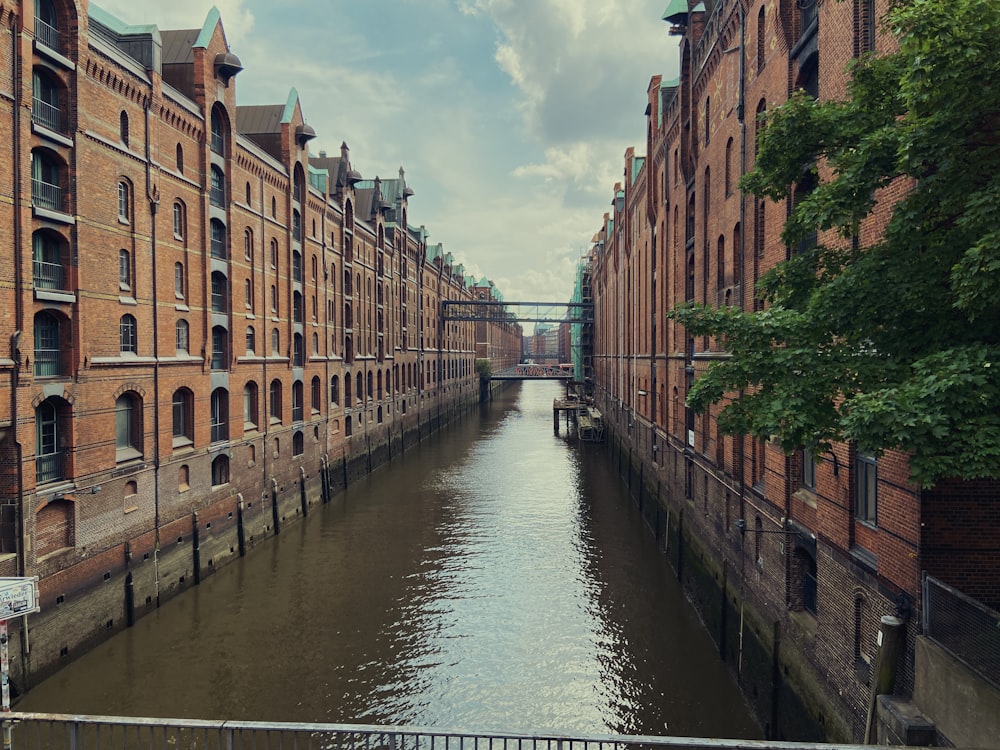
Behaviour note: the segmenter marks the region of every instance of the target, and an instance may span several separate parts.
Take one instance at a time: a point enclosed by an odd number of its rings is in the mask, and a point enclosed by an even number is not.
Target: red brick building
[[[168,30],[127,24],[82,0],[0,0],[0,126],[7,135],[0,164],[0,239],[4,246],[0,306],[0,545],[0,576],[40,576],[42,615],[33,619],[30,658],[24,642],[14,677],[29,682],[105,630],[115,630],[293,517],[447,420],[450,413],[478,400],[477,332],[471,323],[442,321],[441,300],[471,299],[474,291],[461,266],[408,220],[410,189],[401,168],[396,179],[366,179],[352,168],[347,145],[333,157],[308,151],[316,131],[307,123],[295,90],[275,106],[239,106],[236,90],[242,63],[229,48],[217,10],[198,29]],[[521,328],[512,323],[487,326],[488,356],[508,357],[495,368],[516,362]],[[115,594],[92,593],[116,581]]]
[[[614,433],[613,447],[649,521],[669,553],[771,737],[859,739],[864,736],[877,634],[882,616],[897,615],[905,622],[905,647],[895,692],[911,695],[920,666],[914,661],[925,612],[923,580],[925,573],[994,608],[1000,605],[1000,532],[996,524],[998,483],[945,483],[923,492],[910,483],[906,455],[890,451],[876,461],[844,443],[814,462],[801,452],[789,456],[769,441],[721,435],[715,421],[717,410],[698,416],[684,405],[688,387],[714,359],[725,355],[714,340],[691,336],[663,314],[684,301],[758,309],[754,286],[765,271],[789,256],[779,236],[790,205],[742,194],[737,181],[753,165],[757,116],[801,88],[821,98],[843,97],[849,60],[865,51],[888,49],[893,40],[877,32],[874,18],[888,7],[880,0],[845,2],[672,1],[664,17],[680,40],[680,79],[668,82],[654,76],[648,88],[646,157],[626,150],[622,182],[616,185],[589,258],[595,313],[594,374],[598,403]],[[860,228],[863,243],[879,235],[886,219],[885,209],[907,186],[895,183],[880,199],[880,207]]]

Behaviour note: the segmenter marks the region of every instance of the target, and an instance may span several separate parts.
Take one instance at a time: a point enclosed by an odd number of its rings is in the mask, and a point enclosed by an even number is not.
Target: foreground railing
[[[9,747],[30,750],[63,748],[75,750],[101,750],[142,748],[146,750],[175,750],[182,747],[203,750],[417,750],[644,750],[682,748],[689,750],[861,750],[871,746],[696,738],[613,735],[572,736],[493,733],[476,733],[408,727],[388,727],[365,725],[248,722],[138,718],[12,712],[4,726],[4,739],[10,741]]]

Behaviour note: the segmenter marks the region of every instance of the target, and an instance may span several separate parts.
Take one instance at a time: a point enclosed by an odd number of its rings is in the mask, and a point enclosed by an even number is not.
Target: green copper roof
[[[636,179],[638,175],[645,163],[646,159],[645,157],[633,157],[632,162],[632,184],[634,184]]]
[[[297,90],[293,87],[290,90],[281,119],[281,124],[290,123],[298,100]]]
[[[192,46],[195,48],[207,48],[215,28],[220,21],[221,16],[219,11],[214,5],[208,13],[206,20],[196,40]]]
[[[109,29],[120,35],[128,35],[144,33],[158,33],[158,27],[154,24],[133,25],[127,24],[95,4],[91,3],[89,7],[88,15]]]
[[[664,21],[669,21],[673,18],[679,15],[686,15],[688,11],[687,0],[670,0],[669,4],[660,19]]]

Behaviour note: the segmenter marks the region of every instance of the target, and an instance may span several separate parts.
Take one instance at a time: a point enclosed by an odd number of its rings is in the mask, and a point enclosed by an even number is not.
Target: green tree
[[[714,335],[732,357],[712,363],[693,385],[687,402],[698,411],[723,401],[719,425],[725,432],[772,437],[787,451],[805,447],[821,453],[834,441],[850,440],[869,453],[898,448],[909,453],[913,481],[927,487],[944,478],[1000,477],[1000,60],[1000,4],[994,0],[902,0],[893,5],[884,22],[900,46],[895,54],[863,57],[853,67],[846,101],[815,101],[800,92],[768,114],[758,142],[758,162],[740,185],[754,194],[782,201],[801,189],[782,233],[785,244],[799,250],[760,279],[756,293],[766,306],[755,312],[688,304],[669,313],[693,335]],[[861,221],[876,209],[890,213],[883,234],[865,246],[857,240]],[[824,230],[822,245],[811,238]]]

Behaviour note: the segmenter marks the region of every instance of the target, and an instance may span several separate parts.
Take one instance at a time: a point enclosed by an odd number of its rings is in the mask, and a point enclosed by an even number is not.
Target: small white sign
[[[34,577],[0,577],[0,620],[5,620],[39,611],[38,598],[38,576]]]

